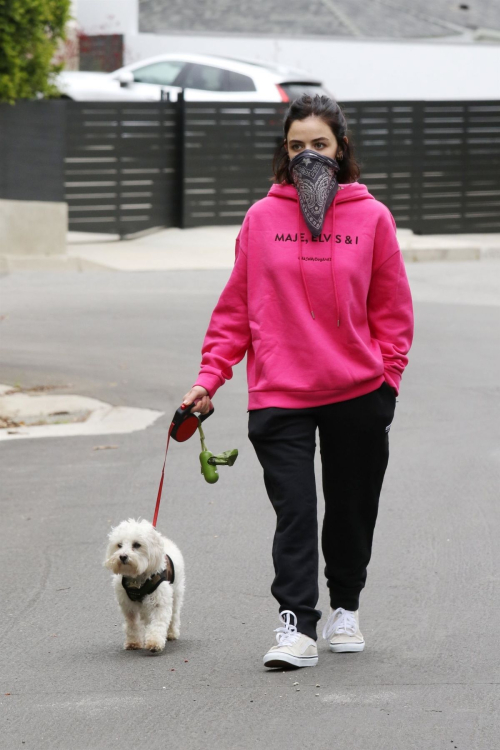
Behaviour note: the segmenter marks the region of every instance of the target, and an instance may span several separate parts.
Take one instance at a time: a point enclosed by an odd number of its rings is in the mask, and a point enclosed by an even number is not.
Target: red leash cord
[[[158,492],[155,510],[152,525],[154,527],[156,527],[157,520],[158,516],[162,492],[164,477],[164,473],[167,455],[171,436],[174,425],[172,422],[169,429],[164,461]]]
[[[213,406],[211,412],[207,415],[201,418],[191,413],[190,408],[196,404],[198,400],[196,400],[190,405],[183,403],[175,413],[169,429],[164,461],[152,525],[156,527],[163,486],[165,465],[171,436],[178,442],[184,442],[190,438],[196,431],[203,420],[213,412]]]

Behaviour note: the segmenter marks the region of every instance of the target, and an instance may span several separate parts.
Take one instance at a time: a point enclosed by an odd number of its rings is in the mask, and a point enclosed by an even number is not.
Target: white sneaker
[[[354,612],[340,608],[333,610],[331,608],[329,617],[323,629],[322,635],[325,640],[329,640],[329,647],[332,652],[356,652],[363,651],[365,646],[365,642],[363,637],[359,628],[359,610]]]
[[[300,667],[315,666],[318,661],[317,645],[313,639],[305,635],[298,632],[296,627],[297,619],[295,615],[292,611],[287,610],[280,613],[280,619],[284,626],[274,630],[277,634],[276,638],[278,645],[272,647],[264,656],[263,661],[265,666],[271,668],[279,668],[291,666]],[[294,625],[289,621],[292,616],[294,619]]]

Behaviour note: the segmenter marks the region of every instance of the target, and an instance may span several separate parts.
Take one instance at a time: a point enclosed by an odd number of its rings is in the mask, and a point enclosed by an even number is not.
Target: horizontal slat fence
[[[273,152],[281,137],[286,104],[181,102],[22,102],[13,107],[0,104],[0,198],[68,201],[71,230],[127,235],[155,227],[239,224],[252,203],[265,196],[271,184]],[[399,228],[409,228],[420,234],[500,232],[500,101],[396,102],[342,102],[356,156],[361,166],[361,180],[375,196],[389,207]]]
[[[281,133],[286,105],[268,103],[260,104],[250,103],[224,104],[218,103],[186,102],[184,106],[184,155],[183,226],[190,227],[205,225],[236,224],[241,223],[249,207],[267,194],[271,184],[272,172],[272,157]]]
[[[69,229],[80,231],[130,234],[156,227],[177,225],[179,213],[178,178],[179,164],[178,139],[178,108],[169,102],[147,103],[94,103],[68,102],[66,124],[65,179],[65,200],[69,203]]]
[[[397,225],[422,234],[500,232],[500,101],[445,102],[382,102],[344,103],[343,108],[362,167],[362,179],[374,196],[386,204],[394,215]]]

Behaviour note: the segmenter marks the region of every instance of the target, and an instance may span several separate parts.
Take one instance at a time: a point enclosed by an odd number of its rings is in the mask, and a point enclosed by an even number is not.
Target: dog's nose
[[[120,560],[124,563],[126,563],[128,559],[128,555],[127,555],[123,554],[125,555],[120,555]]]

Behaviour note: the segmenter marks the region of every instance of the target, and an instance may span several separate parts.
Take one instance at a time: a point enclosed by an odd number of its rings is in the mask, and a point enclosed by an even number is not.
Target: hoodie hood
[[[345,183],[339,183],[339,189],[334,200],[335,204],[351,201],[363,200],[368,199],[375,200],[374,196],[369,193],[366,185],[357,182],[350,183],[348,188],[344,187]],[[268,192],[268,196],[280,198],[287,200],[292,200],[298,203],[299,200],[297,190],[293,184],[273,184]]]

